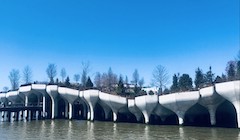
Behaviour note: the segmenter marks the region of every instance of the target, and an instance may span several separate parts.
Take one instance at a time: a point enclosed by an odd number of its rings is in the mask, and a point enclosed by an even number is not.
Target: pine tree
[[[181,91],[186,91],[191,90],[193,86],[192,85],[192,78],[189,78],[191,77],[187,74],[183,74],[179,79],[179,86]]]
[[[71,83],[70,85],[70,80],[68,75],[65,81],[65,85],[66,87],[70,87]]]
[[[179,80],[177,75],[175,74],[174,73],[173,79],[173,83],[171,87],[171,92],[175,92],[179,91],[179,86],[178,83],[179,85],[178,80]]]
[[[86,88],[92,88],[93,86],[93,84],[89,76],[86,83]]]
[[[226,72],[227,70],[227,77],[229,81],[231,81],[235,79],[235,74],[236,76],[235,71],[235,65],[234,61],[229,61],[227,67]]]
[[[198,89],[203,87],[204,81],[204,75],[201,69],[199,67],[195,72],[195,79],[194,84],[195,82],[195,88]]]
[[[116,91],[118,95],[124,95],[125,93],[125,89],[123,81],[121,76],[120,76],[118,84]]]
[[[210,65],[209,70],[206,74],[205,77],[205,83],[208,85],[212,85],[214,77],[214,74],[212,73],[212,69]]]
[[[236,79],[239,80],[240,80],[240,60],[238,60],[236,66]]]

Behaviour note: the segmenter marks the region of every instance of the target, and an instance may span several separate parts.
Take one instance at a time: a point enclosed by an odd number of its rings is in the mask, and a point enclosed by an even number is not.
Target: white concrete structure
[[[180,125],[184,125],[185,114],[191,109],[195,108],[194,111],[198,111],[196,107],[200,107],[204,109],[205,115],[208,110],[210,123],[213,125],[220,123],[216,118],[216,110],[221,111],[220,106],[223,106],[227,102],[235,112],[231,111],[232,115],[236,114],[237,118],[235,117],[238,124],[238,128],[240,128],[240,81],[232,81],[230,82],[220,83],[210,87],[203,88],[198,91],[184,92],[170,94],[161,96],[155,95],[146,95],[133,98],[130,99],[116,95],[113,95],[96,90],[87,90],[81,91],[64,87],[59,87],[55,85],[34,84],[20,87],[18,91],[10,91],[6,93],[0,93],[0,100],[1,104],[0,111],[0,116],[2,121],[22,120],[28,116],[31,118],[32,114],[37,120],[38,116],[45,118],[47,114],[46,115],[47,110],[52,119],[57,118],[59,115],[58,110],[65,111],[65,116],[72,120],[74,113],[74,109],[77,108],[79,113],[83,116],[88,116],[88,119],[92,121],[96,118],[105,115],[105,120],[109,119],[112,111],[113,121],[118,121],[119,114],[128,116],[126,115],[133,114],[139,122],[144,117],[145,123],[150,123],[150,115],[156,115],[160,117],[163,122],[170,116],[173,116],[177,118]],[[102,109],[99,115],[96,111],[100,106]],[[11,107],[17,107],[17,110],[11,110]],[[60,102],[65,105],[65,107],[59,106]],[[36,108],[31,108],[32,105],[36,105]],[[196,114],[201,114],[201,112],[197,112]],[[188,115],[192,115],[189,112]],[[25,113],[22,111],[26,110]]]
[[[149,123],[149,118],[156,106],[157,106],[158,102],[158,96],[156,95],[146,95],[144,96],[140,96],[135,98],[135,101],[136,105],[141,111],[144,117],[146,125],[147,124]]]
[[[233,104],[236,110],[237,114],[238,128],[240,128],[240,81],[233,81],[229,82],[221,83],[215,85],[216,87],[216,92],[229,101]]]
[[[183,126],[185,114],[188,109],[198,102],[200,96],[198,91],[193,91],[191,92],[187,92],[179,93],[169,94],[164,96],[160,96],[159,99],[160,104],[165,107],[171,110],[177,114],[179,120],[179,124]]]
[[[213,86],[209,87],[201,89],[200,90],[200,95],[201,97],[199,101],[200,104],[208,109],[210,116],[211,125],[216,125],[216,115],[215,117],[217,107],[226,100],[218,94],[215,90],[215,87]]]

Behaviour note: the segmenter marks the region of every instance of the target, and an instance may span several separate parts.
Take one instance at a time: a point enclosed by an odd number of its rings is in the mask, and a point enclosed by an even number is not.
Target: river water
[[[187,140],[185,139],[194,140],[235,140],[240,139],[240,133],[239,129],[225,128],[217,128],[195,127],[188,127],[170,126],[150,125],[131,123],[121,123],[105,122],[101,122],[97,121],[93,122],[78,120],[71,120],[73,121],[65,120],[41,120],[37,121],[33,121],[25,122],[21,121],[17,122],[0,122],[0,140],[18,140],[45,139],[49,140],[64,139],[69,139],[76,140],[74,139],[89,140],[128,140],[155,140],[159,139],[174,140],[180,140],[178,139]]]

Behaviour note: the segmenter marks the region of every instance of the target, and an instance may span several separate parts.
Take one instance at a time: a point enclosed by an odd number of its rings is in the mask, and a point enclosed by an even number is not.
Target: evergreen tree
[[[198,89],[203,87],[204,81],[204,75],[201,69],[199,67],[195,72],[195,79],[194,84],[195,82],[195,88]]]
[[[71,83],[70,85],[70,80],[68,75],[65,81],[65,85],[66,87],[70,87]]]
[[[227,79],[226,75],[222,73],[221,80],[222,78],[222,82],[226,82],[227,80]]]
[[[125,89],[123,81],[121,76],[120,76],[118,84],[116,91],[118,95],[124,95],[125,93]]]
[[[179,85],[178,80],[179,80],[177,75],[175,74],[174,73],[173,79],[173,83],[171,87],[171,92],[175,92],[179,91]]]
[[[193,86],[192,85],[192,78],[187,74],[183,74],[179,79],[179,87],[181,91],[186,91],[191,90]]]
[[[236,66],[236,79],[239,80],[240,80],[240,60],[238,60]]]
[[[86,88],[92,88],[93,86],[93,84],[89,76],[86,83]]]
[[[227,73],[227,78],[230,82],[231,81],[235,79],[235,74],[236,76],[235,71],[235,65],[234,61],[229,61],[226,69]]]
[[[214,77],[214,74],[212,73],[212,69],[210,65],[209,70],[206,74],[205,77],[205,83],[208,85],[212,85]]]

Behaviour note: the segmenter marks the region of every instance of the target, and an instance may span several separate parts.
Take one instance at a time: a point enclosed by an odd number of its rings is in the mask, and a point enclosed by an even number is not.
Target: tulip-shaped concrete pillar
[[[131,113],[135,115],[133,116],[135,116],[137,121],[139,122],[140,121],[142,117],[142,113],[141,112],[138,108],[135,103],[135,100],[133,99],[128,99],[128,108]]]
[[[67,108],[68,107],[66,110],[68,113],[68,118],[71,119],[72,119],[73,115],[73,107],[74,101],[78,99],[79,97],[79,91],[77,90],[72,89],[63,87],[59,87],[58,90],[59,94],[67,101],[66,104]],[[66,116],[67,118],[67,114],[66,112]]]
[[[194,91],[190,92],[187,92],[177,93],[165,95],[159,97],[159,103],[166,108],[174,112],[178,117],[179,125],[183,125],[184,124],[184,120],[185,114],[187,110],[198,102],[200,96],[198,91]]]
[[[158,103],[158,95],[146,95],[144,96],[140,96],[135,98],[135,101],[136,105],[141,111],[144,117],[146,125],[147,124],[148,124],[150,120],[149,119],[149,118],[153,111],[156,107]]]
[[[56,118],[58,114],[58,101],[59,99],[58,86],[54,85],[48,85],[46,90],[50,97],[52,101],[52,119]]]
[[[235,81],[220,83],[215,85],[216,89],[216,92],[221,95],[221,96],[225,98],[233,104],[236,110],[237,115],[238,127],[239,129],[240,127],[240,81],[238,80],[239,81]]]
[[[93,121],[94,121],[94,109],[96,104],[99,99],[99,91],[97,90],[86,90],[83,92],[83,96],[84,98],[87,102],[89,106],[90,110],[91,111],[87,113],[89,114],[90,112],[90,120]]]
[[[215,87],[216,86],[212,86],[210,87],[204,88],[200,90],[200,94],[201,96],[199,102],[200,104],[208,109],[210,116],[211,125],[216,125],[216,110],[219,105],[224,102],[225,99],[216,92]]]

